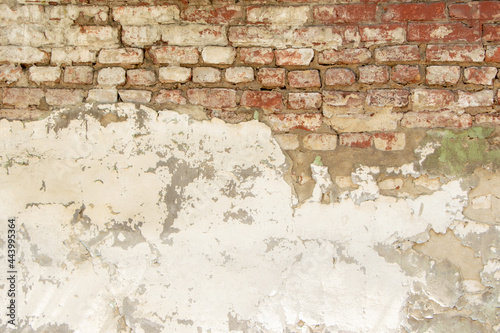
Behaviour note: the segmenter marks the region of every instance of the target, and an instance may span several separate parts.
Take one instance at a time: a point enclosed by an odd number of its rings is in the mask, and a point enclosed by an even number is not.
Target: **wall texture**
[[[0,219],[15,218],[17,231],[16,328],[26,332],[500,332],[500,77],[500,1],[490,1],[278,0],[120,1],[106,0],[82,1],[2,0],[0,8]],[[7,224],[1,224],[0,261],[7,263]],[[16,330],[5,315],[0,318],[0,330]],[[1,282],[0,293],[7,295],[10,286]],[[7,268],[1,270],[2,281],[7,281]]]

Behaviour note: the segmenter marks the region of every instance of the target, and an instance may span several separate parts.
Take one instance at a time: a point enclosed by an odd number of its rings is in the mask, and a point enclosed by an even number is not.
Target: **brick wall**
[[[45,116],[53,109],[89,102],[103,103],[126,102],[146,104],[157,110],[196,106],[210,117],[218,117],[232,123],[258,118],[270,126],[284,149],[332,150],[340,145],[355,148],[373,147],[381,151],[405,149],[408,128],[443,128],[463,129],[478,124],[500,124],[497,68],[500,64],[500,1],[385,1],[381,0],[345,1],[275,1],[102,1],[62,1],[22,1],[0,4],[0,118],[30,120]]]

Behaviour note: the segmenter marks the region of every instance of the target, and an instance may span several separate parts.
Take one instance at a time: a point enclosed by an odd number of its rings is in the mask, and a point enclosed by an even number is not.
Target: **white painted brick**
[[[45,63],[49,61],[49,56],[47,53],[36,48],[25,46],[18,47],[14,46],[0,46],[0,62],[7,62],[17,64],[26,64]]]
[[[457,84],[460,78],[460,66],[428,66],[426,69],[426,81],[428,84],[445,85],[452,85]]]
[[[94,48],[110,48],[119,46],[118,33],[118,28],[109,26],[76,26],[67,28],[65,33],[68,46],[86,46]]]
[[[163,24],[172,23],[179,20],[179,8],[175,5],[167,5],[163,6],[124,6],[113,8],[113,16],[114,20],[124,25],[139,25]]]
[[[97,51],[84,47],[65,47],[61,48],[53,48],[51,51],[51,63],[56,64],[65,64],[88,63],[92,63],[96,62],[96,57]]]
[[[42,67],[32,66],[29,70],[29,80],[38,84],[43,83],[50,83],[59,82],[61,74],[61,69],[58,67]]]
[[[120,97],[120,98],[123,102],[140,103],[148,103],[151,101],[152,93],[151,91],[143,90],[119,90],[118,93]]]
[[[285,150],[294,150],[298,148],[299,146],[299,142],[298,135],[296,134],[274,134],[274,137],[278,143],[281,148]]]
[[[11,64],[2,64],[4,65],[0,65],[0,82],[4,82],[8,84],[10,84],[14,82],[16,82],[20,79],[23,72],[22,67]]]
[[[219,69],[208,67],[198,67],[193,69],[193,82],[200,83],[211,83],[220,82],[221,80],[221,73]]]
[[[191,24],[189,25],[170,25],[162,26],[161,41],[166,42],[170,45],[189,46],[203,46],[208,45],[223,46],[228,44],[227,35],[224,26],[196,24]]]
[[[234,62],[236,55],[234,48],[230,47],[208,46],[203,49],[201,54],[204,62],[210,64],[231,64]]]
[[[168,83],[179,82],[183,83],[189,81],[191,78],[191,68],[182,67],[178,66],[170,66],[168,67],[161,67],[159,70],[159,78],[160,82]]]
[[[103,64],[114,64],[118,65],[131,64],[139,64],[143,62],[144,56],[142,49],[134,48],[121,48],[117,49],[105,49],[101,50],[98,57],[98,61]]]
[[[110,103],[114,103],[117,102],[117,90],[115,89],[93,89],[88,92],[88,96],[86,100],[88,102]]]
[[[104,68],[100,70],[99,69],[97,81],[99,85],[109,85],[111,86],[124,84],[125,82],[125,73],[126,73],[125,69],[124,69],[120,67],[111,67],[107,68]]]
[[[160,32],[158,26],[122,26],[122,40],[125,45],[140,47],[153,44],[160,39]]]

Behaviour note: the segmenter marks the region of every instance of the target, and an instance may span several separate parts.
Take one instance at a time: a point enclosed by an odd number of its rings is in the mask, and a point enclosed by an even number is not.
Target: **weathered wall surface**
[[[7,315],[0,316],[0,330],[31,332],[500,332],[500,117],[498,68],[500,64],[500,1],[203,1],[5,1],[0,6],[0,220],[1,299],[9,293],[7,218],[17,219],[16,328],[9,326]]]

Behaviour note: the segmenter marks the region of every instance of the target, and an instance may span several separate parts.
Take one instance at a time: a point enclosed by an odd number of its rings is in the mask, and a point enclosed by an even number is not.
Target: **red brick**
[[[44,93],[42,89],[30,88],[5,88],[3,94],[3,103],[8,105],[12,105],[22,107],[26,107],[32,105],[36,105],[36,106],[40,105],[40,100],[44,97]]]
[[[398,132],[389,132],[387,133],[378,133],[374,134],[374,145],[376,149],[384,151],[402,150],[405,148],[406,142],[405,134]]]
[[[397,65],[392,68],[391,77],[392,81],[402,84],[417,83],[421,81],[421,77],[420,73],[419,66],[415,65]]]
[[[412,98],[413,110],[418,111],[431,111],[442,110],[453,105],[455,100],[455,96],[453,92],[448,90],[438,89],[416,89],[412,91]]]
[[[357,148],[367,148],[371,147],[373,140],[372,136],[368,134],[364,133],[342,133],[339,137],[340,141],[340,145]]]
[[[84,91],[80,89],[48,89],[45,94],[46,101],[48,105],[60,106],[69,105],[75,105],[80,103],[83,101],[83,97]]]
[[[500,41],[500,24],[483,24],[483,41]]]
[[[120,49],[102,49],[99,53],[98,59],[99,63],[106,64],[124,65],[131,64],[138,64],[142,63],[144,59],[143,50],[136,48],[122,48]]]
[[[356,78],[354,73],[352,70],[345,68],[331,68],[326,70],[325,75],[325,84],[328,86],[338,85],[343,86],[351,85],[355,83]]]
[[[464,23],[456,22],[452,23],[408,23],[408,41],[425,42],[467,42],[471,43],[481,41],[481,32],[480,25],[476,24],[471,27],[466,26]]]
[[[369,43],[404,43],[406,40],[406,25],[400,24],[378,24],[380,25],[360,26],[361,41]]]
[[[399,62],[420,61],[420,54],[418,46],[414,45],[403,45],[399,46],[391,46],[375,49],[375,60],[378,62]]]
[[[309,131],[316,131],[321,127],[322,123],[322,115],[318,113],[310,113],[302,114],[288,113],[286,114],[272,114],[267,116],[267,119],[272,130],[278,132],[287,132],[294,129],[301,129]]]
[[[155,96],[153,100],[154,103],[170,103],[184,105],[186,104],[186,100],[187,99],[182,96],[182,92],[179,90],[160,90]]]
[[[152,47],[149,52],[155,64],[165,64],[169,63],[176,64],[194,64],[198,63],[199,57],[199,52],[197,48],[193,47],[167,46],[163,46],[159,47]]]
[[[313,16],[315,20],[323,24],[350,23],[354,23],[370,21],[375,21],[376,11],[376,4],[348,4],[346,5],[328,5],[316,6],[314,7]]]
[[[267,88],[278,87],[285,87],[285,73],[286,73],[285,69],[279,68],[260,68],[257,75],[259,81],[263,87],[269,87]]]
[[[317,61],[321,64],[335,64],[339,63],[344,64],[355,64],[364,63],[368,62],[371,58],[372,54],[368,49],[364,48],[356,48],[352,49],[343,49],[339,51],[333,50],[327,50],[320,53]]]
[[[401,126],[409,128],[443,128],[447,127],[456,128],[469,128],[472,124],[472,116],[466,113],[461,115],[448,111],[444,112],[409,112],[405,113],[401,122]]]
[[[90,66],[69,66],[65,68],[63,79],[63,82],[67,83],[76,84],[92,84],[93,80],[93,68]]]
[[[443,2],[439,3],[420,3],[396,4],[388,5],[383,7],[384,12],[382,16],[382,21],[391,22],[421,21],[446,20],[445,11],[446,4]]]
[[[277,50],[275,51],[276,61],[276,66],[308,66],[311,62],[314,56],[314,49],[289,49]]]
[[[376,83],[380,84],[388,82],[389,78],[389,66],[382,66],[368,65],[366,66],[359,67],[359,82],[361,83],[372,84]]]
[[[322,101],[322,97],[320,93],[289,93],[288,98],[288,108],[296,110],[305,110],[318,109],[321,105]]]
[[[451,62],[482,62],[485,56],[485,52],[482,45],[462,44],[457,45],[428,45],[427,47],[426,56],[428,61]]]
[[[230,5],[228,6],[187,6],[182,14],[182,18],[186,21],[201,23],[216,24],[233,24],[238,22],[243,16],[243,12],[241,6]]]
[[[486,62],[500,62],[500,46],[488,46],[486,50],[486,54],[485,59]]]
[[[324,90],[323,93],[323,104],[324,108],[328,109],[334,113],[337,114],[360,113],[363,112],[367,93],[363,92],[350,92],[344,91]]]
[[[199,105],[210,108],[216,108],[216,109],[236,107],[236,91],[231,89],[213,88],[204,88],[200,89],[188,89],[187,94],[188,99],[191,104]]]
[[[407,90],[389,89],[380,89],[378,90],[372,90],[368,91],[367,100],[367,104],[371,106],[384,107],[402,107],[408,105],[408,101],[409,93]]]
[[[491,123],[496,125],[500,125],[500,114],[498,111],[497,113],[481,114],[477,114],[475,117],[475,123]]]
[[[247,64],[256,65],[267,65],[272,63],[274,59],[274,54],[271,48],[241,48],[239,52],[240,52],[240,59],[243,63]]]
[[[154,71],[145,69],[133,69],[127,71],[127,83],[131,85],[136,85],[147,86],[154,85],[156,82],[156,75]]]
[[[473,2],[457,4],[449,4],[449,14],[451,18],[460,19],[472,20],[473,19],[489,20],[500,19],[500,3],[496,1],[483,1],[481,2]]]
[[[257,107],[269,112],[277,112],[283,109],[283,98],[281,93],[272,91],[250,91],[248,90],[243,92],[240,102],[241,106],[252,107]]]
[[[319,73],[317,70],[307,70],[303,71],[290,71],[288,74],[288,82],[292,88],[308,88],[321,87],[321,83]]]
[[[464,69],[464,83],[468,83],[484,85],[492,85],[497,73],[497,69],[494,67],[468,67]]]

